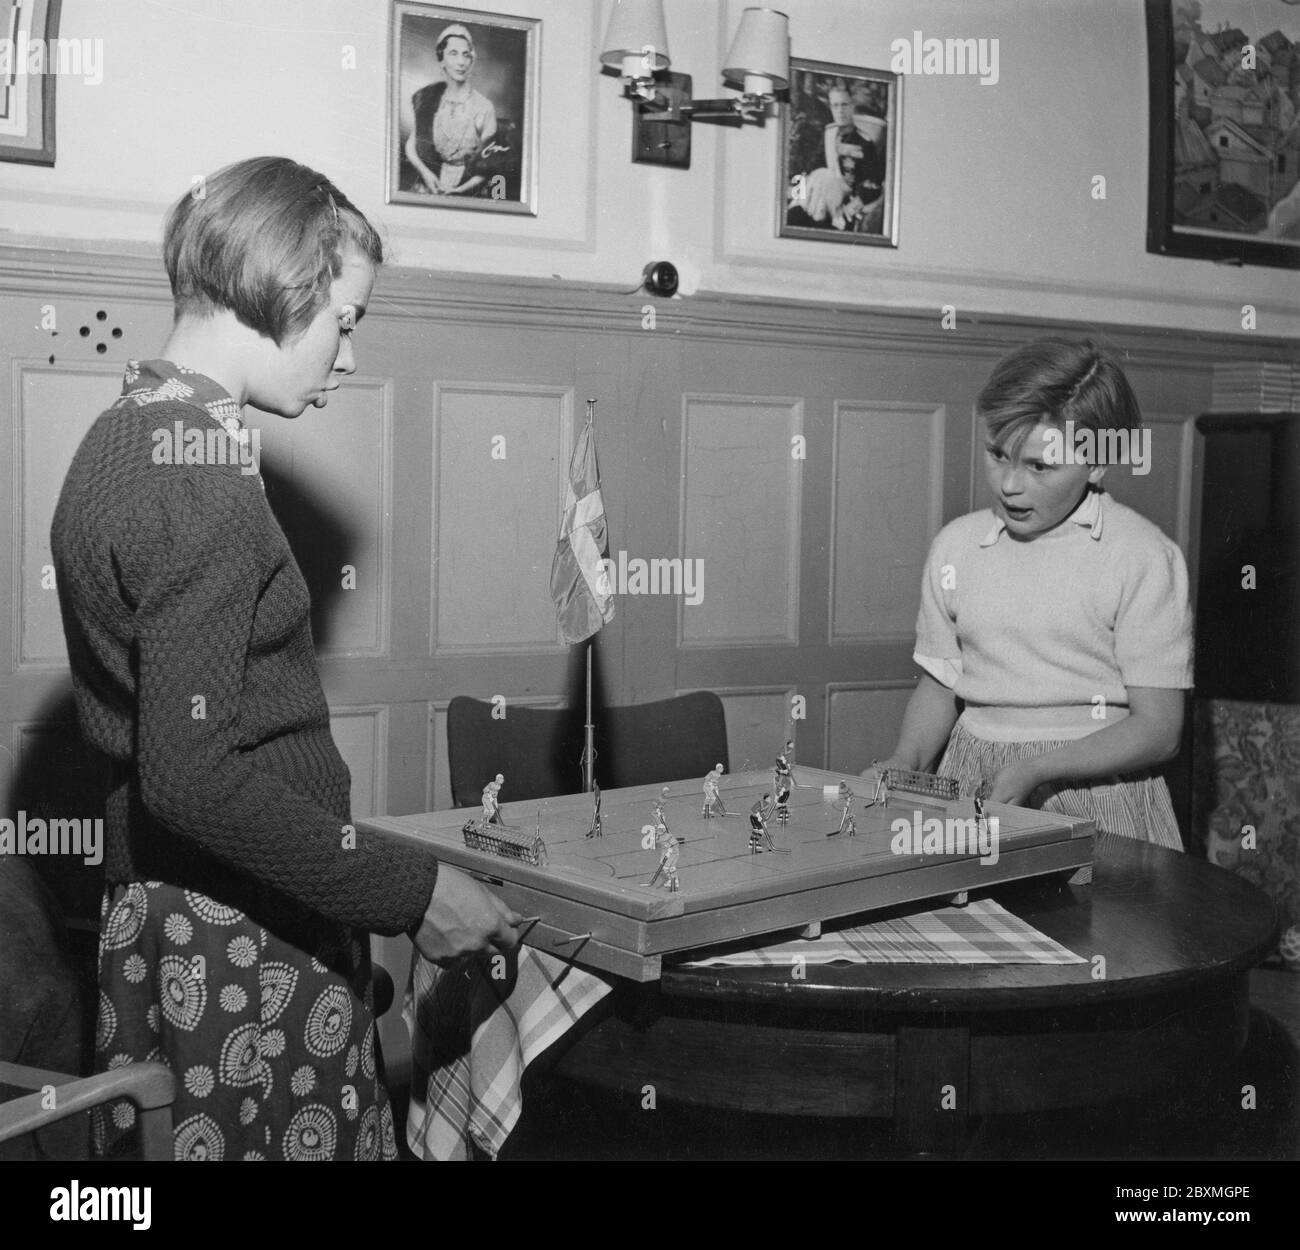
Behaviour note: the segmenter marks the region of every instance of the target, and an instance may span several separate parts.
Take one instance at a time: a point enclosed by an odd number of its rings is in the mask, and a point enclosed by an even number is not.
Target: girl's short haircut
[[[1119,364],[1109,353],[1090,340],[1076,341],[1053,337],[1033,341],[1009,353],[997,364],[977,400],[976,412],[985,419],[995,444],[1017,450],[1031,431],[1042,422],[1060,426],[1072,420],[1075,429],[1138,429],[1141,425],[1141,411],[1132,387]]]
[[[323,174],[283,157],[259,157],[230,164],[199,183],[170,209],[165,225],[163,251],[178,320],[183,315],[207,316],[218,309],[229,309],[243,323],[281,346],[301,334],[326,304],[331,283],[342,271],[345,250],[353,247],[377,267],[383,263],[383,244],[371,223]]]

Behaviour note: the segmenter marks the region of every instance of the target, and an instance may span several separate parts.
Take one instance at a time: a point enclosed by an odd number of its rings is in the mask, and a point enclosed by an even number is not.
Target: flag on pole
[[[551,591],[564,641],[568,644],[584,641],[614,617],[612,590],[602,559],[607,555],[607,525],[599,481],[592,422],[588,419],[582,429],[572,455],[565,495],[565,507],[551,573]]]

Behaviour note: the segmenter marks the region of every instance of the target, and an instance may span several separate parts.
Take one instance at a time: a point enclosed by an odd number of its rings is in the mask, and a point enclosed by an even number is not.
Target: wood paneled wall
[[[910,658],[921,561],[942,522],[985,501],[973,443],[972,401],[996,357],[1044,330],[1097,334],[1124,355],[1154,432],[1154,467],[1147,478],[1111,472],[1113,493],[1147,513],[1189,551],[1195,506],[1193,417],[1207,408],[1214,361],[1295,356],[1282,341],[962,316],[950,331],[929,315],[703,296],[671,301],[557,284],[490,281],[393,269],[383,275],[356,346],[360,370],[329,403],[291,422],[256,414],[268,487],[315,595],[315,628],[339,743],[353,771],[355,811],[404,813],[449,805],[444,710],[455,693],[553,707],[578,694],[576,657],[559,643],[548,587],[569,448],[592,396],[613,556],[698,561],[703,580],[698,604],[672,594],[623,596],[596,649],[601,697],[609,703],[641,702],[707,686],[726,702],[733,769],[769,762],[788,732],[793,699],[803,696],[807,717],[795,723],[798,760],[849,772],[890,748],[915,673]],[[0,392],[0,436],[12,450],[11,472],[0,477],[12,529],[0,548],[0,580],[13,608],[0,619],[0,754],[6,810],[50,788],[49,769],[81,776],[56,598],[48,574],[50,517],[65,468],[82,433],[117,393],[123,361],[156,353],[170,324],[170,304],[157,260],[0,247],[0,334],[12,384]],[[75,807],[74,786],[54,790]]]

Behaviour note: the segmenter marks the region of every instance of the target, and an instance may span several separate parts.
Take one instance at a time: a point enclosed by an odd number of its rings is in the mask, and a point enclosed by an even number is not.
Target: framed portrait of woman
[[[391,27],[387,202],[431,207],[536,215],[540,19],[512,17],[408,0],[392,0]]]
[[[898,245],[902,77],[891,72],[792,58],[790,62],[790,104],[783,112],[779,170],[777,233],[783,237],[894,247]]]

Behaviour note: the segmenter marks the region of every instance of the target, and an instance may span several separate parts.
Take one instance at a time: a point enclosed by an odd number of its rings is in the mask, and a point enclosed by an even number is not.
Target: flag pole
[[[589,638],[586,644],[586,710],[585,737],[583,757],[583,784],[584,792],[593,792],[594,757],[594,725],[592,719],[592,644]]]
[[[586,674],[585,687],[586,709],[583,761],[583,782],[584,792],[590,793],[593,789],[594,771],[594,725],[592,717],[592,636],[586,640]],[[587,399],[587,426],[592,427],[596,399]]]

